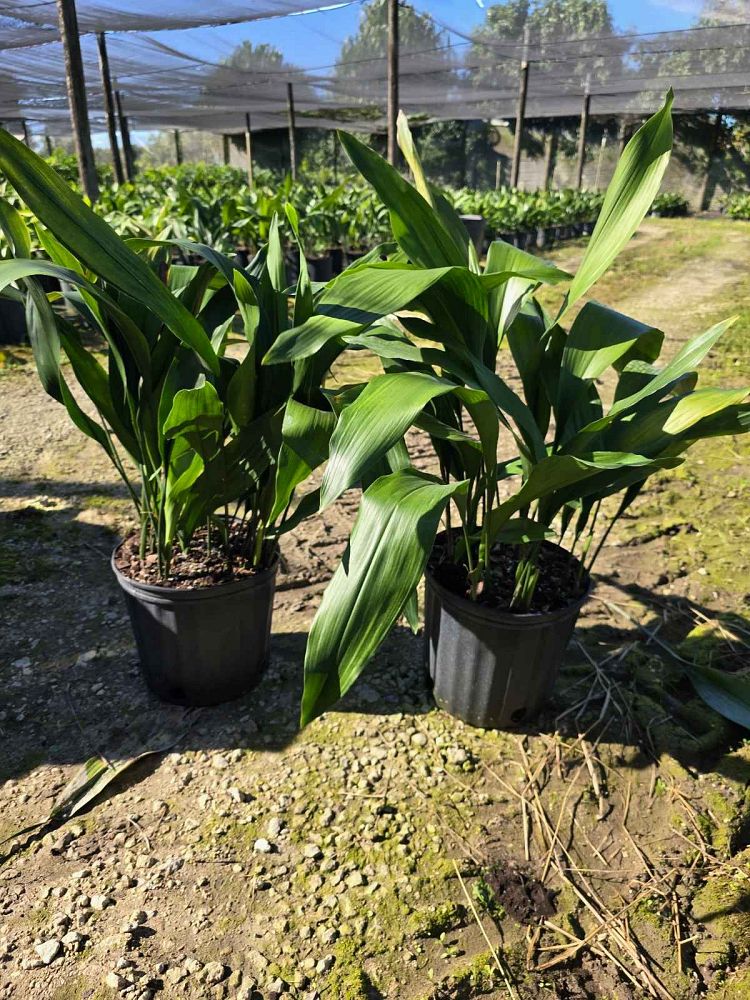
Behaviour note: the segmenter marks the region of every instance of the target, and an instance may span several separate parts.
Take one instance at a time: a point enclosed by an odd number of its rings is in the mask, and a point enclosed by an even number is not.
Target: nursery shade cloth
[[[77,7],[91,124],[95,130],[106,127],[95,33],[106,32],[111,71],[133,129],[179,128],[223,132],[243,131],[246,111],[251,113],[253,130],[287,126],[287,82],[294,85],[297,126],[380,131],[385,127],[386,60],[381,51],[343,66],[315,64],[315,41],[320,35],[342,42],[351,28],[350,6],[361,7],[362,0],[329,3],[313,0],[249,0],[210,5],[203,0],[94,2],[78,0]],[[589,90],[591,115],[648,114],[657,108],[670,84],[676,91],[675,110],[750,110],[750,5],[734,4],[735,19],[678,31],[644,34],[627,33],[583,38],[475,39],[461,24],[461,8],[476,0],[415,0],[416,8],[433,16],[439,44],[401,44],[400,104],[411,117],[418,120],[514,118],[517,98],[519,62],[526,58],[530,65],[526,113],[529,119],[578,115],[584,91]],[[11,122],[23,118],[53,135],[70,132],[69,116],[54,0],[0,0],[0,121]],[[237,45],[239,24],[251,42],[253,22],[284,17],[284,31],[303,34],[312,54],[305,67],[290,65],[242,68],[228,62]]]

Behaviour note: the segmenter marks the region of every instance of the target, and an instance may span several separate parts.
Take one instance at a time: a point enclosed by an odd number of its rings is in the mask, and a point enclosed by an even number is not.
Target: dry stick
[[[673,892],[671,896],[673,927],[674,938],[676,951],[677,967],[678,973],[682,974],[683,970],[683,963],[680,916],[679,904],[676,894]]]
[[[481,932],[488,946],[498,968],[503,978],[510,997],[517,999],[517,995],[513,988],[509,978],[509,972],[489,938],[466,886],[455,859],[453,859],[453,864],[463,892]]]
[[[599,774],[595,765],[590,749],[586,740],[581,736],[579,736],[585,761],[591,780],[593,788],[598,800],[598,804],[597,821],[603,820],[609,811],[609,807],[604,794],[601,783]]]

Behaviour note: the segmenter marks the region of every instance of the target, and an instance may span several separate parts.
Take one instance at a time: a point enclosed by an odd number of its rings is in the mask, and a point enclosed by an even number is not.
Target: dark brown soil
[[[584,574],[581,580],[580,563],[572,555],[562,548],[549,542],[543,542],[539,550],[538,559],[540,570],[539,578],[529,611],[540,613],[549,612],[566,607],[577,600],[585,591],[588,581]],[[519,557],[519,547],[512,545],[495,545],[492,550],[490,571],[484,577],[477,596],[477,604],[505,611],[510,610],[515,584],[516,569]],[[452,562],[443,539],[438,541],[429,563],[430,569],[439,583],[452,592],[463,597],[468,597],[470,591],[467,565]]]
[[[166,578],[160,574],[157,554],[147,554],[142,560],[139,553],[139,533],[130,534],[117,549],[115,561],[118,570],[129,579],[145,584],[180,589],[206,588],[245,579],[265,569],[272,561],[275,550],[271,545],[265,545],[261,565],[254,565],[249,556],[250,546],[247,529],[238,523],[230,529],[229,544],[225,546],[221,527],[212,527],[211,546],[209,551],[206,527],[198,528],[185,551],[176,546],[173,551],[169,574]]]
[[[500,903],[509,916],[521,925],[536,924],[540,919],[549,918],[556,912],[552,896],[541,882],[524,874],[511,864],[505,863],[496,863],[484,873],[484,879],[492,891],[496,901]]]

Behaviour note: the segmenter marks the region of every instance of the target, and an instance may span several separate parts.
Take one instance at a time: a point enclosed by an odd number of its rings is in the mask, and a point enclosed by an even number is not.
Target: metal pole
[[[297,172],[296,133],[295,128],[295,116],[293,86],[291,82],[287,82],[287,89],[288,121],[290,156],[290,164],[292,180],[296,180]]]
[[[45,134],[45,140],[47,155],[52,157],[53,151],[53,147],[51,139],[49,134]]]
[[[120,157],[114,106],[113,93],[107,51],[105,34],[100,32],[97,36],[100,69],[103,87],[104,106],[112,160],[116,182],[121,185],[124,180],[122,164]]]
[[[387,13],[387,151],[388,162],[396,167],[398,155],[397,134],[397,122],[399,107],[399,41],[398,0],[388,0]]]
[[[582,186],[585,157],[586,135],[588,126],[590,103],[590,97],[588,81],[587,82],[583,99],[579,130],[577,159],[576,176],[576,188],[580,190]]]
[[[519,179],[526,102],[527,96],[529,68],[528,53],[529,30],[527,25],[524,31],[524,41],[523,58],[520,65],[519,85],[511,172],[511,187],[517,187]]]
[[[180,130],[175,128],[174,133],[175,156],[177,167],[183,164],[183,153]]]
[[[21,121],[23,135],[24,139],[24,143],[31,149],[31,140],[27,121],[24,117]]]
[[[499,189],[502,185],[502,163],[499,155],[496,162],[495,181],[495,190]]]
[[[701,211],[707,211],[710,205],[711,195],[709,192],[710,184],[710,176],[714,159],[719,149],[723,122],[723,113],[720,108],[716,114],[715,122],[708,153],[708,158],[704,177],[700,193],[699,204]]]
[[[115,100],[122,139],[124,159],[125,176],[128,182],[132,182],[135,175],[135,169],[133,153],[130,138],[129,127],[127,118],[124,113],[121,94],[118,89],[115,93]]]
[[[224,165],[230,165],[230,142],[228,134],[222,134],[222,147],[223,161]]]
[[[557,147],[557,128],[553,124],[545,135],[545,151],[544,170],[543,187],[546,191],[550,188],[553,180]]]
[[[338,184],[339,171],[338,168],[338,159],[339,149],[338,138],[336,132],[332,130],[331,134],[332,140],[332,151],[333,165],[334,183]]]
[[[96,201],[99,192],[94,155],[91,141],[85,85],[75,4],[75,0],[56,0],[60,35],[64,53],[67,89],[71,120],[82,189],[92,202]]]
[[[253,164],[252,145],[251,120],[249,113],[246,113],[245,118],[246,127],[245,132],[245,141],[247,168],[248,184],[251,190],[254,188]]]

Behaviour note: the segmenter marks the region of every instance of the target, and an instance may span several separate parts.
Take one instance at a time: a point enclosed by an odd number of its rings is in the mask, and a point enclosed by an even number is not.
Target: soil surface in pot
[[[266,551],[261,566],[254,566],[248,556],[248,535],[238,524],[230,529],[229,544],[225,546],[221,530],[216,527],[212,528],[210,552],[207,543],[207,531],[205,527],[198,529],[186,549],[174,548],[169,576],[165,578],[160,575],[157,554],[147,554],[143,560],[139,554],[139,537],[136,532],[127,537],[118,549],[115,558],[115,564],[120,573],[137,583],[181,589],[209,588],[217,585],[240,581],[256,574],[269,566],[272,556],[271,550]]]
[[[580,564],[569,552],[551,543],[543,542],[539,554],[539,578],[529,612],[546,613],[563,608],[575,602],[585,591],[587,578],[580,579]],[[518,545],[496,545],[492,547],[490,568],[479,588],[476,604],[509,612],[515,586],[515,578],[518,561]],[[470,590],[467,566],[452,561],[444,543],[437,544],[430,559],[429,568],[438,583],[456,595],[467,598]]]

